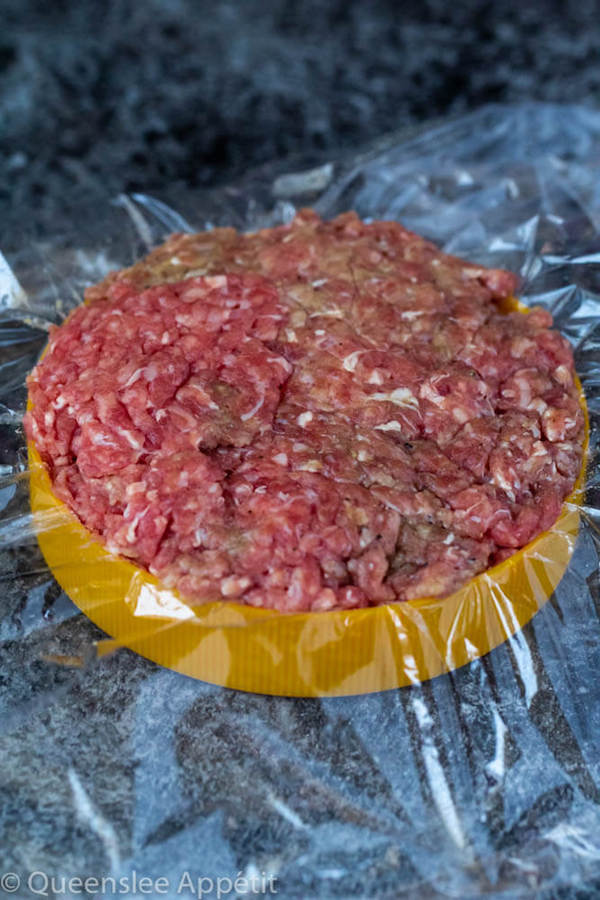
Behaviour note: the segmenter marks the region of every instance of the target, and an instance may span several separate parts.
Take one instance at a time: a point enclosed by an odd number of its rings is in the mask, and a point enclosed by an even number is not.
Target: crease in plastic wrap
[[[121,879],[130,891],[134,875],[167,880],[166,896],[218,896],[257,893],[294,897],[578,896],[600,891],[600,547],[597,449],[600,399],[600,113],[581,108],[533,104],[514,108],[492,107],[405,139],[393,135],[356,155],[298,174],[264,167],[237,186],[200,194],[112,197],[44,236],[12,235],[0,263],[0,547],[3,587],[0,602],[0,843],[3,867],[26,882],[32,870],[56,878],[50,897],[72,876]],[[129,563],[113,560],[53,498],[44,471],[24,440],[25,379],[47,341],[47,331],[81,301],[83,288],[142,255],[172,232],[228,224],[245,230],[277,224],[308,203],[326,218],[351,208],[364,218],[395,218],[453,253],[493,267],[509,268],[521,275],[520,301],[545,306],[572,344],[589,418],[586,471],[554,529],[450,598],[353,611],[283,616],[223,603],[197,610]]]

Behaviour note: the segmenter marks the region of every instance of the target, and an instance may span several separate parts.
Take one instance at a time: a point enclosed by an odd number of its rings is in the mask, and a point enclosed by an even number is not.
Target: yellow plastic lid
[[[124,646],[166,667],[213,684],[258,693],[307,697],[364,694],[421,682],[464,665],[492,650],[525,625],[549,599],[569,564],[578,534],[585,473],[585,459],[577,482],[554,526],[503,562],[481,574],[449,597],[416,600],[353,610],[292,614],[254,608],[228,601],[195,606],[140,567],[110,553],[53,492],[49,476],[33,444],[28,443],[31,505],[40,548],[56,580],[85,615],[112,637],[97,644],[99,656]],[[589,426],[584,393],[577,381],[585,423],[585,447],[587,451]]]

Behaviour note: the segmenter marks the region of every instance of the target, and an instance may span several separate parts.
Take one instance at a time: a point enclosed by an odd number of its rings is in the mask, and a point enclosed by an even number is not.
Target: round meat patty
[[[584,429],[569,343],[553,329],[547,311],[505,312],[503,304],[515,291],[515,276],[445,255],[433,245],[394,222],[363,223],[351,212],[326,223],[307,209],[287,225],[246,235],[227,229],[173,237],[134,267],[108,276],[51,336],[47,352],[28,380],[32,408],[25,425],[50,473],[55,492],[112,552],[130,558],[197,603],[225,599],[287,611],[350,608],[448,594],[552,525],[580,470]]]

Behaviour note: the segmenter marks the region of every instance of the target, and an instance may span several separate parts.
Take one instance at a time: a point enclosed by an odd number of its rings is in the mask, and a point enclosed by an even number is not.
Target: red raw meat
[[[581,466],[583,430],[570,346],[551,326],[548,312],[504,313],[501,303],[516,290],[515,277],[449,256],[392,221],[364,224],[352,212],[325,223],[307,209],[287,225],[247,235],[224,228],[198,235],[175,235],[133,268],[111,274],[51,337],[48,350],[28,381],[33,407],[25,426],[48,468],[56,493],[110,549],[139,563],[197,603],[220,598],[288,611],[348,608],[449,593],[553,524]]]

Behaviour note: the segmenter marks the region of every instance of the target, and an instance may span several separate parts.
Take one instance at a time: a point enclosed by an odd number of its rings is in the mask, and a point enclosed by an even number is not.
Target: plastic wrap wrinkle
[[[0,603],[0,755],[0,837],[4,869],[24,876],[37,868],[54,875],[165,877],[173,898],[185,870],[214,880],[241,875],[268,872],[281,897],[422,896],[575,897],[600,891],[600,686],[600,601],[597,444],[600,409],[600,157],[600,114],[587,108],[534,105],[487,109],[405,140],[393,136],[351,159],[329,161],[319,170],[282,177],[264,168],[239,185],[197,196],[124,196],[57,228],[43,239],[12,235],[0,268],[0,422],[2,599]],[[547,307],[572,344],[591,422],[584,500],[564,509],[567,526],[556,544],[526,559],[521,607],[501,577],[487,576],[489,595],[473,589],[455,607],[436,600],[382,608],[366,640],[349,615],[308,617],[295,636],[299,694],[350,693],[369,686],[375,656],[382,661],[373,685],[401,683],[406,687],[368,695],[308,699],[253,695],[186,678],[133,653],[151,636],[177,648],[177,667],[194,666],[199,655],[229,684],[248,623],[240,607],[196,609],[131,573],[120,573],[129,605],[132,632],[111,641],[61,593],[41,554],[30,510],[26,452],[21,426],[26,399],[24,380],[45,344],[49,323],[60,322],[81,299],[83,289],[113,268],[128,264],[171,232],[223,225],[252,229],[287,220],[297,204],[309,201],[326,218],[352,207],[364,218],[393,218],[473,261],[520,272],[522,301]],[[277,616],[257,612],[247,669],[285,674]],[[342,637],[358,668],[327,669],[328,652]],[[63,527],[52,508],[35,521],[40,540],[58,538]],[[97,614],[109,609],[100,584],[89,581]],[[59,582],[72,566],[56,567]]]

